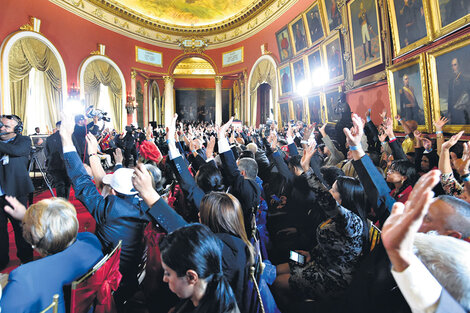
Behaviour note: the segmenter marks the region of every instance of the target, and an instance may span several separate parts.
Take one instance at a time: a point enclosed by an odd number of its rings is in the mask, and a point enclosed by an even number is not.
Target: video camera
[[[93,106],[89,106],[86,111],[86,116],[89,118],[93,118],[96,116],[100,119],[98,120],[102,120],[106,122],[110,122],[111,119],[108,117],[107,116],[108,113],[103,111],[100,109],[93,108]]]

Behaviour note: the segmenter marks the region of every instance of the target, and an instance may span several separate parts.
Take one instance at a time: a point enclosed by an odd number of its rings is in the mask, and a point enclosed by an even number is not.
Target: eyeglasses
[[[394,169],[390,168],[387,170],[387,173],[391,174],[396,173],[397,173],[399,172]]]

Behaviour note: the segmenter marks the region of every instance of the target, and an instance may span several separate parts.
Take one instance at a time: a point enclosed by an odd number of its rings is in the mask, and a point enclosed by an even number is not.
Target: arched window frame
[[[1,114],[11,114],[12,110],[11,105],[10,91],[9,66],[8,62],[11,49],[18,40],[26,38],[33,38],[38,40],[45,44],[53,53],[57,60],[60,68],[62,84],[62,98],[67,100],[67,78],[65,65],[60,54],[56,48],[46,37],[39,33],[31,31],[19,31],[10,35],[4,40],[0,49],[1,53],[2,75],[2,85],[1,94],[2,104],[0,110]]]
[[[122,91],[122,108],[121,125],[121,129],[124,129],[127,124],[127,117],[125,105],[126,103],[126,85],[124,77],[121,70],[118,66],[113,60],[106,56],[100,55],[93,55],[86,58],[81,64],[79,69],[78,78],[79,83],[81,92],[80,93],[80,99],[83,100],[85,99],[84,84],[84,79],[85,71],[87,66],[94,61],[100,60],[105,62],[111,65],[117,72],[119,76],[121,81]]]

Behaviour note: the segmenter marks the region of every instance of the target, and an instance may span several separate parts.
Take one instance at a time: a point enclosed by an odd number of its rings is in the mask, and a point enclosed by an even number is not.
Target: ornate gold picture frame
[[[306,99],[307,110],[308,112],[308,116],[310,124],[315,123],[320,124],[318,123],[323,123],[324,119],[323,118],[323,112],[322,107],[323,109],[322,97],[319,92],[315,94],[309,95]]]
[[[433,40],[433,31],[429,3],[427,0],[422,1],[402,0],[387,0],[389,11],[391,30],[395,57],[416,49],[417,48]]]
[[[470,1],[450,0],[429,0],[433,22],[434,32],[435,37],[437,38],[470,24]]]
[[[290,100],[290,104],[292,108],[292,115],[294,120],[297,121],[308,122],[307,117],[306,107],[305,103],[305,99],[301,97],[297,97]]]
[[[280,125],[284,125],[284,123],[289,123],[287,122],[291,119],[290,106],[288,101],[284,101],[279,103],[279,115]]]
[[[306,22],[306,25],[308,41],[310,47],[315,45],[321,41],[325,37],[326,33],[326,29],[323,16],[322,5],[322,1],[318,1],[311,5],[303,15]]]
[[[304,85],[307,81],[308,76],[307,75],[307,69],[305,60],[303,56],[302,57],[296,60],[291,62],[291,72],[294,79],[294,90],[295,92],[299,92],[299,88],[301,88],[301,84],[304,83]]]
[[[291,68],[290,63],[285,64],[285,65],[278,67],[278,75],[280,95],[284,96],[288,95],[292,93],[294,89],[293,80],[293,74]]]
[[[305,21],[302,14],[289,23],[289,30],[292,40],[292,47],[295,55],[296,55],[303,51],[307,49],[309,45],[308,45],[306,25]]]
[[[349,31],[351,42],[353,73],[356,74],[379,65],[383,62],[382,44],[380,35],[381,31],[379,13],[379,8],[376,0],[353,0],[347,3],[348,9]]]
[[[340,38],[339,31],[337,31],[330,36],[330,37],[326,39],[322,45],[323,54],[326,66],[328,70],[329,76],[329,83],[331,83],[343,80],[345,76],[345,71],[343,59],[343,55],[342,51]]]
[[[398,64],[387,69],[387,75],[389,94],[390,99],[391,113],[393,117],[399,115],[406,120],[415,120],[418,124],[418,130],[423,131],[431,131],[431,122],[430,109],[428,99],[428,88],[426,68],[426,58],[424,54],[420,54],[403,63]],[[394,130],[403,132],[403,128],[394,117],[393,122]]]
[[[449,121],[442,130],[454,133],[463,130],[470,133],[470,62],[468,62],[468,55],[470,55],[470,39],[467,35],[459,38],[427,52],[427,57],[428,73],[430,89],[430,100],[432,109],[433,119],[436,120],[442,116],[449,117]]]
[[[341,94],[338,86],[328,88],[322,95],[322,99],[324,116],[324,122],[331,124],[336,124],[341,118],[341,114],[335,112],[336,107],[337,109],[338,100]]]
[[[306,68],[308,80],[313,89],[317,89],[321,87],[321,83],[315,82],[318,78],[317,76],[323,73],[325,67],[321,47],[317,47],[305,56],[306,62]]]

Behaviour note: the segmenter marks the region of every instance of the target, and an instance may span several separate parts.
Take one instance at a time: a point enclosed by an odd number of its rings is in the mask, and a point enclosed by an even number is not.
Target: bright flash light
[[[68,99],[63,107],[64,112],[68,115],[77,116],[75,115],[83,114],[84,116],[85,112],[85,106],[83,102],[77,99]]]
[[[311,72],[311,79],[314,86],[319,87],[320,87],[324,85],[328,82],[329,78],[329,74],[327,69],[323,67],[320,67]]]
[[[297,85],[297,93],[302,96],[303,96],[307,95],[311,88],[311,83],[306,80],[302,80],[304,81],[300,81]]]

